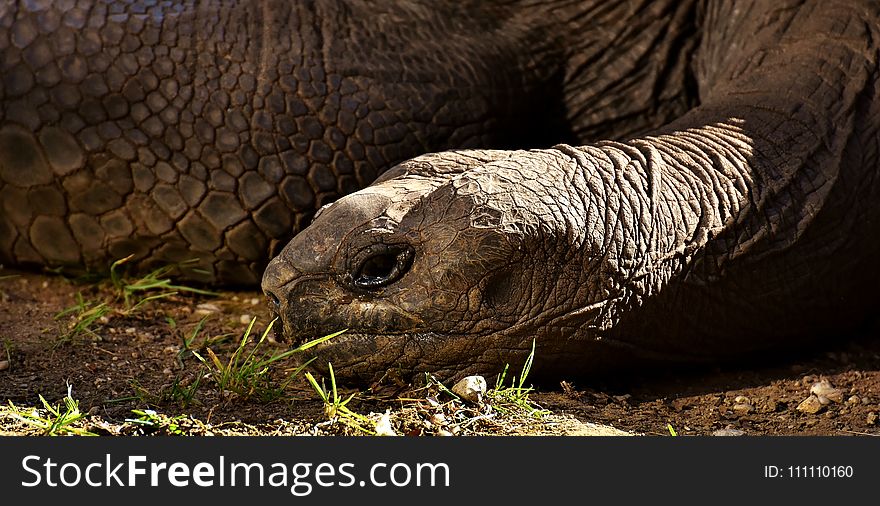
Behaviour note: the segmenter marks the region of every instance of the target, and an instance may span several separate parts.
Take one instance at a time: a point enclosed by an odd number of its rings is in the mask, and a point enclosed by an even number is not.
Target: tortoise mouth
[[[331,332],[323,332],[303,331],[292,335],[286,334],[283,325],[276,325],[273,330],[275,341],[291,348],[301,347],[317,341],[321,341],[308,347],[309,352],[316,352],[333,349],[336,345],[351,344],[358,342],[366,344],[379,339],[390,339],[405,342],[413,339],[423,342],[430,339],[443,337],[431,332],[408,331],[394,332],[375,332],[360,330],[341,329]]]
[[[295,362],[323,375],[327,373],[330,363],[338,380],[360,385],[370,385],[388,376],[398,380],[417,382],[428,373],[444,380],[459,379],[466,373],[489,375],[499,373],[506,364],[521,362],[521,357],[510,356],[510,352],[520,348],[508,340],[499,341],[497,335],[478,336],[469,334],[443,334],[432,331],[373,332],[353,328],[295,354]],[[296,343],[289,343],[292,348],[314,340],[314,332],[289,337]]]
[[[309,363],[308,368],[325,375],[331,363],[338,379],[369,384],[392,372],[399,377],[407,377],[415,373],[421,364],[431,353],[426,351],[442,346],[442,340],[437,335],[407,333],[395,334],[385,333],[373,334],[356,331],[346,331],[295,354],[295,360],[300,366]],[[309,333],[306,337],[298,336],[295,344],[291,342],[291,349],[310,342],[316,339]],[[412,343],[421,343],[415,347]]]

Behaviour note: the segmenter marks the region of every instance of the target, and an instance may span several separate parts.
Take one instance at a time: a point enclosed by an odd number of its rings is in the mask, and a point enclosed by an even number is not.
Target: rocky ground
[[[506,387],[492,392],[496,378],[488,378],[490,392],[478,402],[455,399],[443,386],[430,381],[418,388],[411,385],[381,384],[357,393],[338,385],[338,402],[333,403],[329,381],[323,387],[329,397],[326,402],[289,359],[260,364],[285,351],[266,338],[248,364],[246,360],[270,319],[258,292],[222,292],[214,295],[191,293],[188,287],[169,287],[162,275],[125,281],[75,281],[59,276],[0,270],[0,405],[0,433],[15,434],[46,432],[25,420],[32,407],[41,407],[40,395],[55,406],[70,392],[83,417],[69,427],[100,434],[324,434],[384,432],[411,435],[501,434],[601,434],[616,433],[700,435],[880,435],[880,329],[819,349],[708,369],[656,372],[583,383],[564,381],[528,393]],[[250,321],[256,317],[250,343],[239,354],[238,367],[227,367]],[[338,405],[352,393],[357,395],[341,409]],[[52,418],[43,411],[37,419]],[[250,372],[241,364],[254,365]]]

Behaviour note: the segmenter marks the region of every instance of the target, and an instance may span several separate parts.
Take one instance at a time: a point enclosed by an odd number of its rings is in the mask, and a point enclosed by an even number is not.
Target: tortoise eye
[[[408,245],[389,245],[378,243],[368,247],[357,256],[362,258],[353,273],[353,283],[356,287],[367,290],[373,290],[389,286],[400,279],[411,267],[414,257],[414,249]]]

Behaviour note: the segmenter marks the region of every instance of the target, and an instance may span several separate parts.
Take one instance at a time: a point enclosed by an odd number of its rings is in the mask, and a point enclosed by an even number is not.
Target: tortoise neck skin
[[[707,360],[797,343],[851,329],[872,313],[870,301],[879,273],[871,264],[880,248],[876,227],[880,189],[876,179],[880,104],[877,63],[880,8],[874,3],[852,1],[844,9],[821,2],[799,2],[780,12],[773,2],[710,3],[700,11],[702,41],[692,60],[700,103],[673,121],[641,135],[526,151],[466,150],[420,156],[391,170],[370,187],[330,206],[268,266],[263,284],[283,320],[285,336],[296,341],[348,327],[349,332],[317,348],[321,363],[332,362],[337,371],[369,381],[391,371],[457,376],[501,370],[505,363],[520,363],[536,339],[536,372],[564,375],[592,374],[647,362]],[[596,96],[572,98],[572,107],[605,99],[599,87]],[[644,90],[638,78],[629,86],[636,100]],[[653,99],[660,109],[663,93],[653,89]]]

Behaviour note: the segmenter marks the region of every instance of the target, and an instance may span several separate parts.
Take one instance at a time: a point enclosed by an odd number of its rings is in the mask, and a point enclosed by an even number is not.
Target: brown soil
[[[268,313],[259,292],[223,292],[215,297],[180,294],[147,303],[134,311],[125,311],[121,299],[111,303],[113,310],[78,335],[65,337],[76,319],[71,315],[56,318],[57,313],[76,304],[78,293],[84,302],[113,300],[117,291],[107,282],[78,283],[59,276],[0,270],[0,403],[37,407],[39,394],[54,402],[65,396],[69,384],[82,409],[90,413],[93,427],[105,427],[104,433],[128,433],[117,425],[132,416],[132,410],[150,407],[168,415],[187,414],[186,433],[242,433],[255,434],[352,432],[348,427],[329,431],[322,403],[304,380],[297,378],[279,399],[274,402],[222,393],[206,379],[188,404],[172,394],[175,383],[184,389],[207,370],[190,353],[181,353],[182,339],[191,335],[202,318],[208,319],[192,346],[206,355],[206,344],[223,360],[232,353],[251,317],[258,317],[253,334],[258,337],[268,322]],[[880,434],[880,330],[836,346],[750,364],[703,370],[677,371],[585,385],[563,382],[555,389],[542,388],[530,398],[552,413],[535,422],[533,417],[495,417],[472,414],[469,434],[586,434],[595,422],[638,433],[669,435],[668,424],[681,435],[722,432],[767,435],[790,434],[829,435]],[[430,434],[440,430],[425,421],[445,408],[447,417],[462,416],[464,410],[400,401],[400,397],[425,399],[432,396],[401,385],[387,385],[362,395],[349,406],[362,413],[391,410],[399,433]],[[812,384],[824,379],[841,394],[814,414],[796,409],[809,396]],[[0,433],[26,433],[26,426],[0,420]],[[286,373],[279,367],[275,379],[282,381]]]

